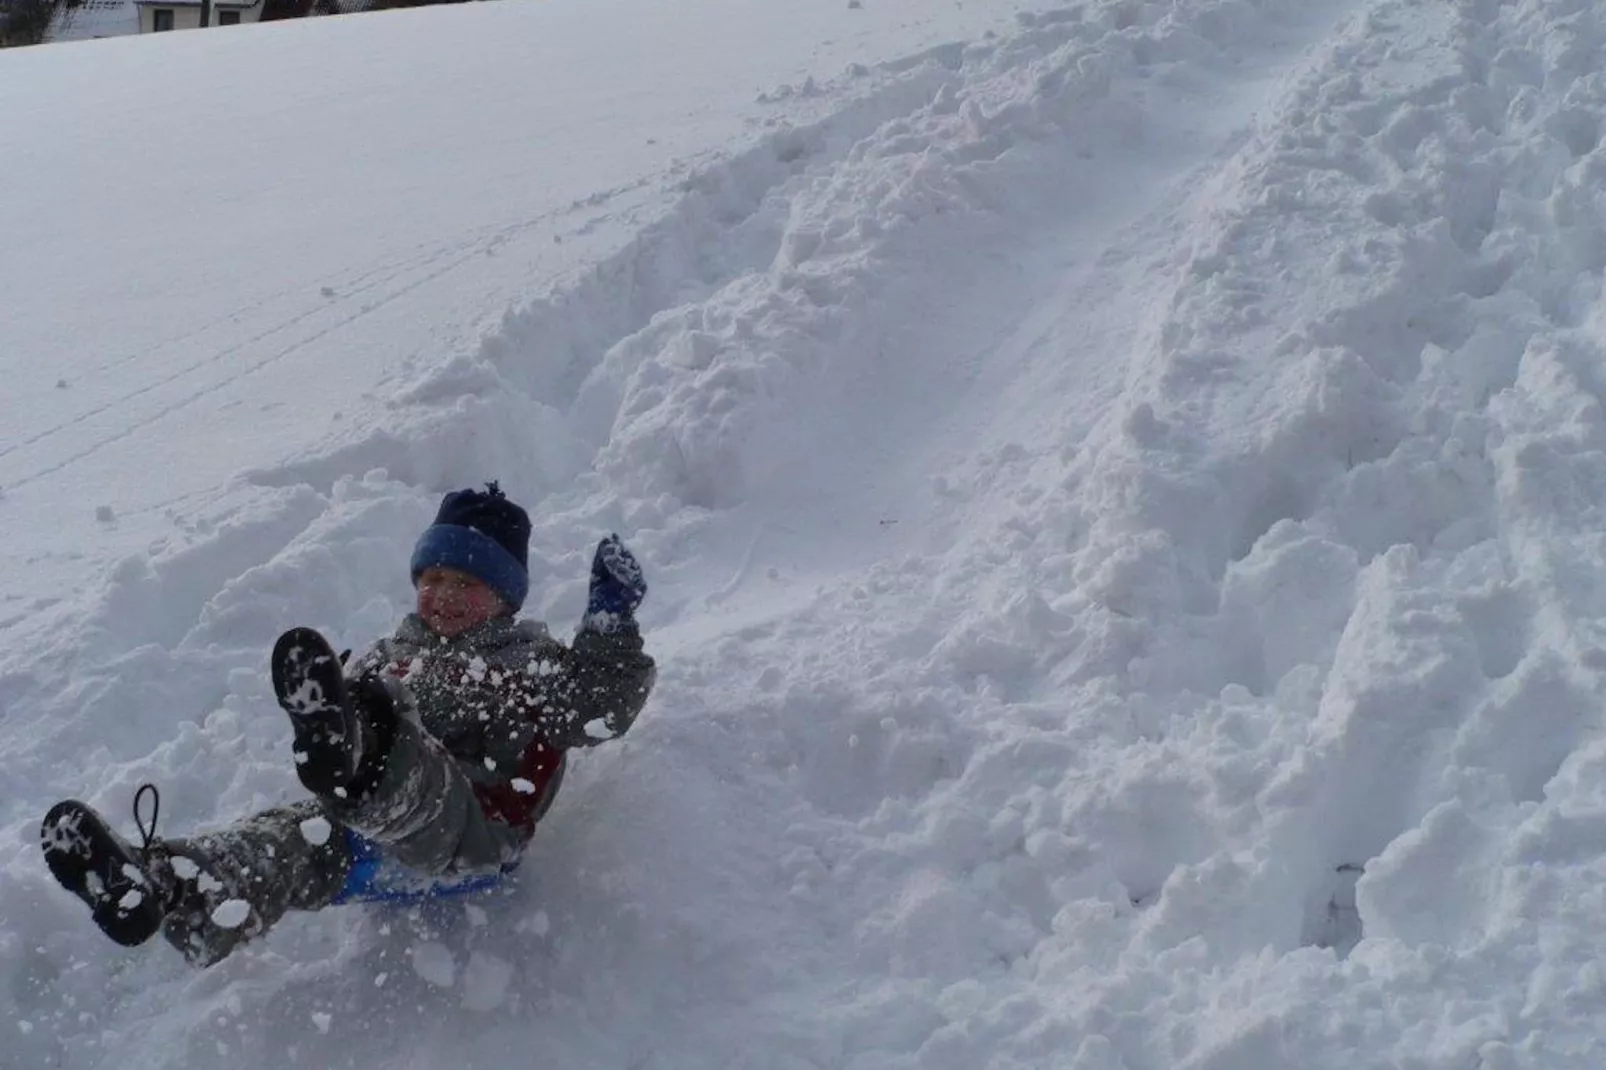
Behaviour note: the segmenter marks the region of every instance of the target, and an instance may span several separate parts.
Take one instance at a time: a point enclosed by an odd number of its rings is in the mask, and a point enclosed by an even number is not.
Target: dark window
[[[236,25],[240,24],[241,18],[240,12],[236,11],[220,11],[218,14],[218,26]]]
[[[172,31],[174,27],[174,10],[157,8],[153,10],[153,32],[159,32]]]

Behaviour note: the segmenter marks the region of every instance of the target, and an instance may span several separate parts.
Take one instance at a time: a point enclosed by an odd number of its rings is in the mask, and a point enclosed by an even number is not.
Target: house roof
[[[60,9],[47,34],[47,41],[66,41],[135,34],[139,31],[137,10],[130,0],[83,0],[82,3]]]
[[[161,7],[165,8],[190,7],[198,8],[202,6],[202,0],[131,0],[136,7]],[[249,9],[255,7],[262,0],[210,0],[214,9],[220,9],[225,8],[237,10]]]

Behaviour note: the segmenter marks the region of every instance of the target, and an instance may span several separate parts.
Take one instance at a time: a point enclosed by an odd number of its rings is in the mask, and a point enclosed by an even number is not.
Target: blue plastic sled
[[[497,872],[476,874],[446,879],[422,875],[386,858],[380,846],[349,829],[343,829],[354,861],[344,886],[333,900],[335,904],[356,902],[383,903],[417,903],[466,896],[490,891],[501,885],[517,868],[517,862],[506,864]]]

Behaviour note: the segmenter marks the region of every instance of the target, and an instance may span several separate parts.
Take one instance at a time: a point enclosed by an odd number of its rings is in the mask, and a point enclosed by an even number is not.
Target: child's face
[[[416,587],[418,615],[430,630],[445,638],[452,638],[508,611],[506,605],[491,588],[476,578],[458,570],[442,567],[431,567],[419,575]]]

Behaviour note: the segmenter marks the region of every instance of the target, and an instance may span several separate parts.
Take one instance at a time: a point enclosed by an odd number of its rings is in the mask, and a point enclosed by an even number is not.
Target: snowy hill
[[[0,221],[0,360],[7,386],[0,498],[0,1067],[603,1067],[1551,1070],[1605,1066],[1606,752],[1599,711],[1606,598],[1606,320],[1603,316],[1606,22],[1576,0],[1367,0],[803,5],[546,0],[85,43],[0,54],[0,91],[43,93],[53,110],[0,115],[0,158],[17,210]],[[162,946],[127,953],[104,940],[39,863],[38,817],[66,795],[123,814],[142,780],[163,787],[163,830],[180,835],[301,795],[263,666],[274,635],[302,623],[363,646],[409,607],[406,555],[442,491],[496,477],[535,516],[530,610],[564,633],[580,615],[589,547],[615,529],[640,552],[654,588],[641,616],[661,682],[629,738],[581,757],[511,892],[425,917],[361,907],[297,917],[215,969],[193,972]]]

